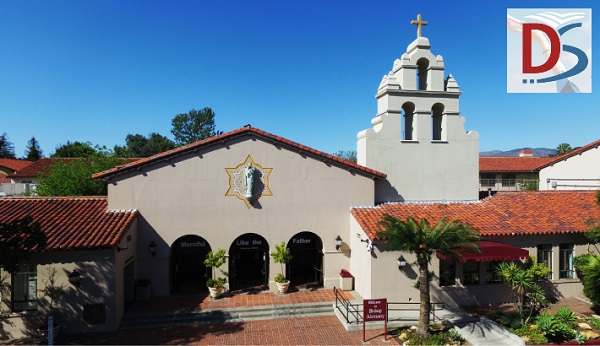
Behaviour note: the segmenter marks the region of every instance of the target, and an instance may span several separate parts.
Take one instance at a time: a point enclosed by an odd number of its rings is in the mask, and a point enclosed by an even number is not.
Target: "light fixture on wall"
[[[398,265],[398,266],[400,269],[404,268],[407,264],[407,262],[405,258],[401,255],[398,259],[397,261]]]
[[[81,283],[81,275],[77,269],[75,269],[69,274],[68,278],[70,283],[74,285],[76,287],[80,287]]]
[[[342,244],[342,239],[339,234],[335,239],[336,249],[337,250],[339,250]]]
[[[157,252],[157,247],[156,245],[152,240],[148,247],[148,251],[154,258]]]

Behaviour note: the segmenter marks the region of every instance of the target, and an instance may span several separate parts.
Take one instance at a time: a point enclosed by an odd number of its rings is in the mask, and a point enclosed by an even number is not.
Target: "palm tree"
[[[428,221],[424,218],[419,222],[408,216],[405,222],[392,216],[385,214],[379,222],[384,226],[385,230],[377,232],[377,236],[393,251],[403,251],[415,254],[419,270],[420,312],[418,333],[425,336],[429,333],[430,313],[430,299],[429,264],[437,251],[442,255],[454,258],[461,257],[459,250],[464,249],[479,252],[479,245],[475,242],[479,240],[478,230],[471,225],[457,220],[449,221],[445,218],[440,219],[432,228]]]
[[[502,262],[497,266],[497,271],[501,279],[510,287],[515,298],[515,310],[519,311],[521,316],[522,316],[525,295],[528,289],[532,288],[533,282],[531,276],[526,271],[519,267],[513,262],[508,263],[506,262]]]

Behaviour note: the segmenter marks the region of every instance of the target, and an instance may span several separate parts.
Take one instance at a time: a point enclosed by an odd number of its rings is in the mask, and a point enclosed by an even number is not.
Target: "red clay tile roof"
[[[504,236],[582,233],[587,227],[585,223],[590,217],[600,221],[600,207],[596,203],[595,191],[541,191],[537,192],[500,192],[493,196],[478,202],[420,203],[392,203],[384,204],[374,207],[355,207],[350,210],[352,214],[362,228],[372,240],[377,239],[376,232],[383,228],[377,223],[385,213],[403,220],[410,216],[416,219],[427,218],[432,223],[446,216],[450,220],[460,220],[471,224],[480,230],[480,236]]]
[[[243,136],[250,135],[261,137],[269,141],[275,142],[314,157],[324,160],[347,169],[353,170],[365,176],[382,179],[386,178],[386,174],[377,171],[320,151],[272,134],[262,130],[247,126],[216,136],[161,153],[156,155],[110,169],[93,175],[93,179],[108,178],[139,167],[166,160],[172,157],[187,153],[196,149],[224,142],[231,139]]]
[[[48,172],[52,164],[62,161],[68,162],[73,158],[42,158],[37,161],[7,176],[10,178],[36,178],[40,172]]]
[[[41,222],[41,227],[48,237],[48,241],[46,251],[55,251],[115,248],[138,215],[136,210],[122,211],[107,210],[107,197],[6,197],[0,199],[0,223],[4,223],[30,215],[37,221]]]
[[[1,173],[0,174],[0,184],[11,183],[11,179],[5,177],[7,176]]]
[[[483,173],[490,172],[536,172],[540,167],[557,159],[556,157],[479,157],[479,171]]]
[[[479,157],[479,171],[483,173],[490,172],[535,172],[540,170],[555,163],[580,154],[586,151],[600,147],[600,140],[596,141],[558,157]]]
[[[14,173],[8,175],[9,178],[37,178],[40,172],[49,172],[52,165],[58,162],[69,162],[75,160],[86,160],[83,158],[43,158]],[[121,158],[120,161],[124,163],[127,163],[139,160],[139,158]]]
[[[32,161],[22,160],[10,159],[4,158],[0,158],[0,166],[6,167],[14,171],[25,168],[27,166],[33,163]]]
[[[580,154],[586,151],[600,147],[600,140],[596,141],[582,147],[575,149],[570,152],[555,158],[550,162],[544,164],[539,167],[539,169],[544,168],[553,164],[557,162],[565,160],[569,158]]]

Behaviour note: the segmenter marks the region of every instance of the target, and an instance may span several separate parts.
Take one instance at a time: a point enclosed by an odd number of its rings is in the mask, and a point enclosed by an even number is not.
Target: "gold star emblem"
[[[272,193],[269,187],[269,177],[272,171],[272,168],[265,168],[254,162],[249,154],[245,161],[234,168],[226,168],[226,171],[229,177],[229,188],[225,196],[233,196],[245,202],[248,208],[251,208],[253,202],[264,196],[272,196]]]

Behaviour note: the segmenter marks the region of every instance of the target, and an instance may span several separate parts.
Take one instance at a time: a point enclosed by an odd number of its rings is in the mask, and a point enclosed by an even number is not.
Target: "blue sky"
[[[592,78],[592,94],[506,94],[506,8],[549,8],[574,7],[595,9],[597,0],[549,1],[411,1],[389,0],[367,1],[286,1],[282,0],[230,1],[58,1],[0,1],[0,133],[6,132],[18,157],[23,156],[27,142],[33,135],[37,138],[45,155],[51,154],[56,146],[67,141],[88,141],[111,148],[116,144],[122,145],[127,134],[158,132],[171,138],[171,118],[194,108],[210,107],[215,111],[217,128],[225,132],[248,124],[326,152],[356,149],[356,133],[368,127],[376,112],[375,94],[380,81],[416,36],[416,28],[409,23],[420,12],[429,23],[422,32],[430,41],[433,53],[444,57],[447,73],[453,74],[461,88],[461,115],[466,117],[465,129],[479,131],[481,151],[522,147],[555,147],[563,141],[579,147],[600,138],[600,85],[600,77]],[[598,46],[598,35],[592,35],[592,49]]]

